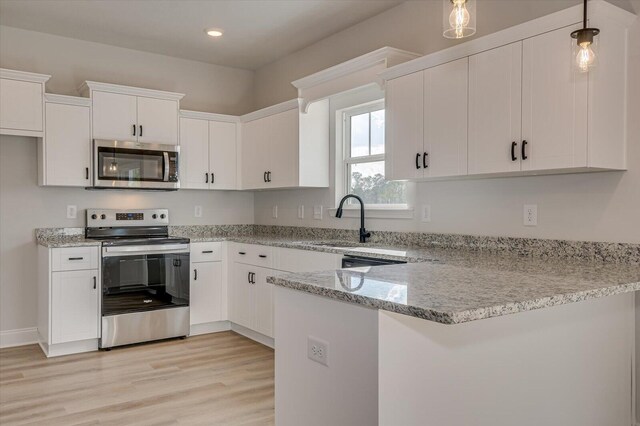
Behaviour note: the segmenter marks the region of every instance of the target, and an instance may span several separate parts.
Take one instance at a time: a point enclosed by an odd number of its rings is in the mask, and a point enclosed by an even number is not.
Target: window
[[[385,116],[384,105],[380,102],[375,103],[363,105],[343,111],[343,133],[344,149],[343,164],[344,176],[343,189],[344,193],[352,193],[360,196],[367,205],[379,208],[407,208],[407,184],[403,182],[385,180]]]

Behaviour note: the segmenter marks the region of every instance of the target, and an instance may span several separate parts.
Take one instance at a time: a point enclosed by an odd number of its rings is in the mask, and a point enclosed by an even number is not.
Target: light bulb
[[[580,48],[576,57],[576,61],[578,68],[580,72],[587,72],[594,63],[595,59],[595,54],[591,47],[591,43],[585,42],[580,44]]]
[[[468,26],[470,19],[470,15],[466,7],[466,0],[453,0],[454,7],[449,17],[449,23],[451,28],[455,30],[455,38],[460,38],[464,37],[464,29]]]

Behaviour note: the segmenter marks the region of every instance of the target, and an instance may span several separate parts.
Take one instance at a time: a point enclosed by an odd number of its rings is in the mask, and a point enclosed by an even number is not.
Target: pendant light
[[[476,0],[443,0],[443,35],[445,38],[458,39],[470,36],[476,33],[475,8],[475,4]]]
[[[577,72],[588,72],[596,63],[596,54],[597,40],[596,36],[600,33],[600,30],[596,28],[587,28],[587,0],[584,0],[583,13],[583,28],[572,32],[571,37],[577,41],[573,46],[572,51],[572,55],[574,59]]]

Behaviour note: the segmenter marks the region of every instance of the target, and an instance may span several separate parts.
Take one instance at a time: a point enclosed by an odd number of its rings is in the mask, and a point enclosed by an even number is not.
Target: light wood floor
[[[109,352],[97,352],[46,359],[38,346],[33,345],[0,350],[0,425],[70,425],[269,425],[274,423],[274,351],[232,332],[219,333],[115,349]]]

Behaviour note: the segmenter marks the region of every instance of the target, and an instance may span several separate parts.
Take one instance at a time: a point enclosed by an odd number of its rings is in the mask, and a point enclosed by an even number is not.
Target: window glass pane
[[[370,128],[371,134],[371,155],[382,154],[385,152],[384,146],[385,128],[385,110],[379,110],[371,113],[371,124]]]
[[[356,115],[351,117],[351,157],[360,157],[369,155],[369,112],[364,114]]]
[[[349,192],[360,196],[366,204],[406,204],[406,182],[388,181],[384,180],[384,161],[377,161],[375,162],[352,164],[349,167],[349,173],[350,183]]]

